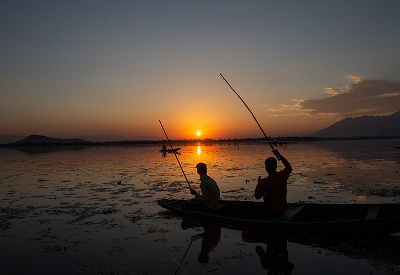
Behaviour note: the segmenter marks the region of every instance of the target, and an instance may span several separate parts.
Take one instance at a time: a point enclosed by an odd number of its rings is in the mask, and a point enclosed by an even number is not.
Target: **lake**
[[[160,207],[156,201],[161,198],[193,198],[174,154],[159,153],[160,146],[149,145],[144,146],[117,146],[0,148],[0,252],[2,273],[19,274],[33,273],[50,274],[98,273],[103,274],[199,274],[209,273],[220,274],[236,273],[257,274],[270,270],[296,274],[391,274],[400,272],[400,238],[398,234],[366,239],[334,240],[324,239],[283,239],[279,236],[268,236],[268,241],[248,237],[245,232],[226,227],[209,228],[205,225],[188,222]],[[293,168],[288,184],[288,202],[343,203],[400,203],[400,148],[400,139],[368,139],[362,140],[295,142],[278,146],[278,150],[288,159]],[[191,185],[198,189],[199,181],[195,166],[199,161],[208,164],[208,173],[219,185],[222,199],[255,201],[253,194],[258,176],[266,176],[263,163],[266,157],[273,156],[267,143],[245,143],[177,144],[181,148],[177,156]],[[208,252],[208,261],[198,261],[201,250]],[[267,257],[274,249],[279,252],[274,261]],[[279,162],[278,169],[284,167]]]

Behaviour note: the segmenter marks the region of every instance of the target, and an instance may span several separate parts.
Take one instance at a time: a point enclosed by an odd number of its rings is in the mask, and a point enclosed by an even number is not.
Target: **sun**
[[[199,130],[196,134],[198,135],[196,136],[200,136],[201,134],[201,132]]]

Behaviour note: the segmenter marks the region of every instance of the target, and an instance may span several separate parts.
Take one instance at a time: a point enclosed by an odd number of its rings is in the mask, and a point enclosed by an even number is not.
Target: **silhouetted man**
[[[278,172],[276,171],[277,167],[277,160],[273,157],[267,158],[265,161],[265,168],[268,173],[268,177],[264,178],[259,177],[257,186],[255,190],[255,198],[259,200],[262,196],[266,205],[267,210],[269,214],[278,216],[284,214],[286,210],[287,204],[286,195],[287,197],[287,181],[289,176],[292,171],[292,168],[288,161],[275,149],[273,152],[277,158],[281,160],[285,167],[284,169]]]
[[[182,204],[182,209],[186,210],[209,211],[218,209],[220,196],[220,191],[218,186],[216,182],[212,178],[207,175],[207,168],[206,164],[202,163],[196,164],[197,172],[200,176],[200,184],[201,194],[195,191],[194,189],[190,188],[191,194],[195,196],[195,200],[188,202]]]

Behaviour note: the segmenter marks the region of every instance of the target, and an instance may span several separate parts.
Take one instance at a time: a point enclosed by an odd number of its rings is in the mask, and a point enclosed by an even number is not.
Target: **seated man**
[[[265,168],[268,173],[267,177],[262,179],[259,177],[257,186],[255,190],[255,198],[259,199],[263,197],[269,214],[278,216],[284,214],[286,210],[287,204],[286,195],[287,197],[287,181],[289,176],[292,171],[292,168],[288,161],[275,149],[273,152],[277,158],[281,160],[285,167],[284,169],[278,172],[276,171],[277,167],[277,160],[273,157],[267,158],[265,161]]]
[[[218,186],[216,182],[212,178],[207,175],[207,168],[206,164],[202,163],[198,163],[196,167],[197,168],[197,172],[200,176],[200,184],[201,194],[200,194],[190,187],[191,194],[195,196],[195,199],[190,202],[183,203],[182,208],[185,210],[209,211],[218,209],[220,196],[220,191]]]

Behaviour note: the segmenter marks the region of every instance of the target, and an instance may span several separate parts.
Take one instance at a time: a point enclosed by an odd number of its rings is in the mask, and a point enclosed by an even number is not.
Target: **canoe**
[[[166,150],[162,149],[161,148],[160,152],[167,153],[171,153],[176,152],[182,148],[175,148],[173,149],[164,149]]]
[[[220,201],[220,207],[218,210],[209,212],[191,211],[186,211],[182,210],[181,205],[185,200],[160,199],[157,204],[177,214],[194,219],[199,219],[224,224],[228,224],[234,226],[255,228],[279,233],[292,234],[374,234],[391,234],[400,232],[400,204],[313,204],[300,203],[288,204],[288,207],[284,215],[279,217],[272,217],[265,213],[265,206],[263,202],[238,201]]]

